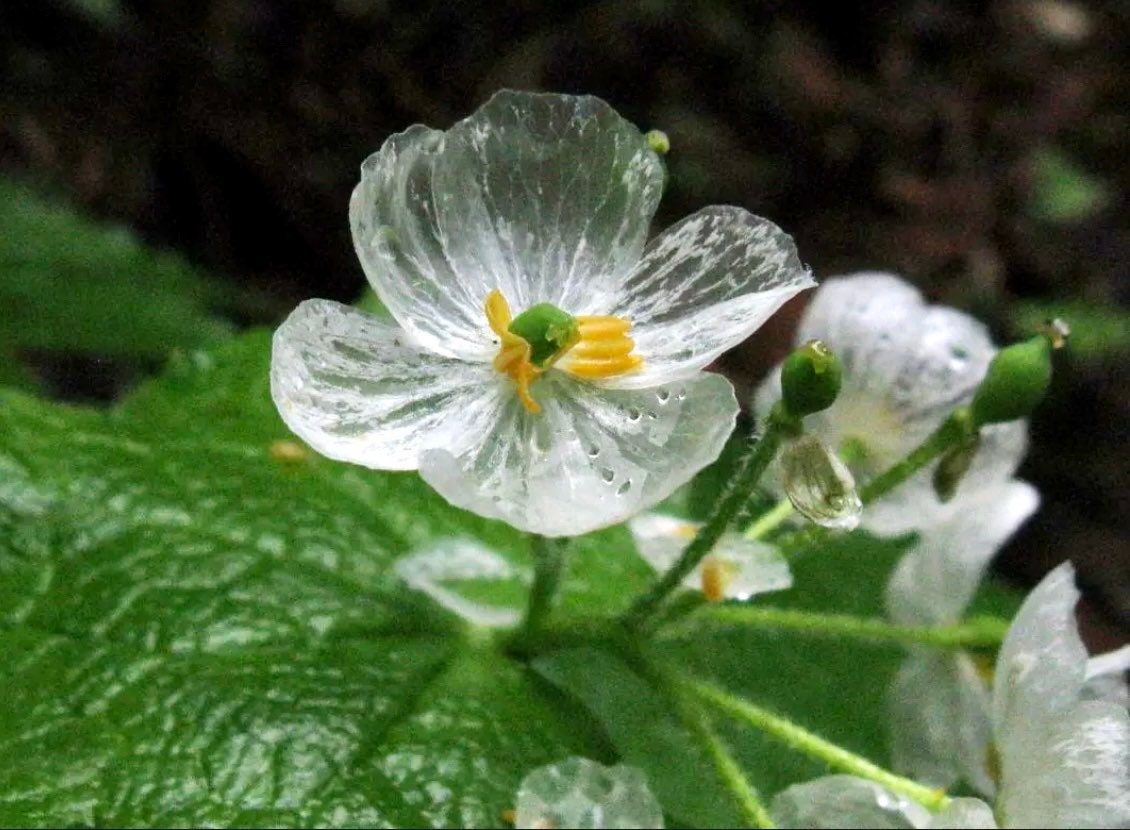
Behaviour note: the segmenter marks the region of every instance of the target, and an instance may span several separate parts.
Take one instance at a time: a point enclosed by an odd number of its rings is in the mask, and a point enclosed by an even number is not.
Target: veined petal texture
[[[644,390],[613,390],[596,387],[553,371],[540,380],[537,392],[544,411],[531,416],[512,395],[486,432],[467,432],[467,440],[451,449],[431,450],[422,455],[420,469],[425,480],[453,504],[486,516],[501,519],[518,528],[548,536],[577,535],[622,521],[662,500],[717,457],[734,424],[738,408],[730,383],[720,376],[709,374]]]
[[[380,469],[416,469],[419,452],[429,446],[444,446],[463,436],[480,421],[490,421],[503,396],[512,397],[503,378],[488,366],[444,357],[413,345],[405,333],[393,323],[326,299],[304,301],[277,330],[272,341],[271,376],[272,396],[285,423],[323,456]]]
[[[675,378],[688,377],[754,332],[787,300],[816,283],[802,265],[792,239],[773,223],[736,207],[718,206],[705,208],[677,223],[649,243],[640,261],[625,281],[610,313],[631,321],[637,352],[646,360],[641,371],[606,381],[609,386],[636,388]]]
[[[639,131],[598,98],[504,91],[445,133],[417,126],[393,137],[362,165],[362,180],[353,193],[350,211],[355,246],[369,280],[398,321],[424,345],[449,356],[489,358],[493,345],[483,312],[483,301],[491,290],[500,289],[515,309],[547,301],[575,314],[608,313],[614,288],[638,258],[662,190],[664,166]]]
[[[664,828],[662,808],[647,786],[646,776],[640,769],[624,765],[607,767],[585,758],[571,757],[561,762],[536,769],[523,779],[516,798],[515,824],[516,828],[577,828],[583,830],[645,828]]]
[[[778,826],[785,828],[810,828],[814,830],[829,828],[899,830],[903,828],[921,828],[927,826],[931,815],[921,806],[894,794],[877,784],[850,775],[831,775],[789,787],[777,795],[772,803],[771,813]]]

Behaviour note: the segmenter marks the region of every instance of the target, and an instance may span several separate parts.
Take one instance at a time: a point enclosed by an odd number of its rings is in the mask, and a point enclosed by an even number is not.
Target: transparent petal
[[[1038,729],[1071,708],[1078,701],[1084,681],[1088,656],[1078,632],[1073,610],[1080,594],[1074,585],[1074,569],[1068,561],[1050,572],[1029,594],[1012,622],[998,655],[995,671],[993,711],[994,729],[1002,754],[1002,761],[1007,762],[1009,742],[1023,737],[1029,729]]]
[[[989,690],[968,656],[962,653],[915,650],[900,667],[889,693],[892,757],[895,770],[935,787],[948,788],[963,779],[981,793],[991,795],[995,789],[987,767],[989,748],[992,738],[989,710]]]
[[[722,563],[727,570],[724,599],[746,600],[757,594],[786,589],[792,586],[792,577],[787,561],[777,549],[762,542],[746,539],[738,533],[726,533],[708,557]],[[658,573],[663,573],[673,565],[703,524],[657,513],[644,513],[630,520],[629,525],[637,550],[645,561]],[[703,591],[703,563],[700,563],[683,581],[683,586],[692,590]]]
[[[989,563],[1000,548],[1035,511],[1039,502],[1037,490],[1025,482],[1012,480],[962,496],[959,505],[946,504],[945,516],[932,526],[921,530],[917,540],[900,561],[887,585],[886,602],[889,616],[898,623],[912,625],[942,625],[956,622],[961,618],[978,587]]]
[[[532,391],[543,407],[541,414],[530,415],[512,393],[486,432],[469,432],[467,442],[453,449],[428,451],[421,457],[421,476],[452,504],[484,516],[501,519],[518,528],[550,536],[577,535],[622,521],[662,500],[717,457],[735,422],[737,406],[730,383],[718,375],[703,374],[691,379],[642,390],[612,390],[599,388],[554,371],[541,378]]]
[[[608,380],[609,387],[636,388],[691,375],[758,329],[784,302],[815,283],[799,259],[792,239],[774,224],[737,207],[719,206],[706,208],[682,220],[649,243],[637,267],[630,273],[612,310],[604,312],[628,319],[632,324],[631,334],[645,363],[641,371]]]
[[[996,830],[998,827],[991,807],[980,799],[960,797],[952,799],[944,809],[933,816],[928,826],[932,830]]]
[[[996,809],[1006,827],[1086,828],[1091,827],[1130,827],[1130,717],[1124,707],[1107,702],[1087,701],[1045,723],[1046,733],[1041,740],[1014,746],[1011,760],[1003,757],[1001,792]]]
[[[427,595],[444,608],[473,624],[486,627],[509,627],[519,623],[530,579],[528,573],[520,571],[498,553],[471,539],[447,538],[396,561],[394,571],[410,587]]]
[[[422,343],[447,355],[474,357],[490,352],[491,337],[481,308],[490,290],[500,289],[516,312],[538,302],[550,302],[573,313],[607,313],[619,280],[637,261],[662,190],[664,167],[641,133],[598,98],[503,91],[445,133],[416,127],[389,139],[362,167],[362,181],[354,191],[350,211],[355,245],[367,275],[392,314]]]
[[[927,826],[931,816],[924,808],[871,782],[848,775],[832,775],[789,787],[776,796],[772,803],[771,814],[781,828],[844,828],[850,830],[873,828],[896,830],[903,828],[921,828]]]
[[[283,420],[293,431],[324,456],[377,469],[416,469],[419,451],[433,445],[443,446],[467,431],[476,418],[489,419],[497,404],[498,376],[489,365],[469,363],[436,355],[412,345],[403,331],[393,323],[329,300],[309,300],[301,304],[274,333],[271,360],[271,394]]]
[[[648,788],[646,778],[642,770],[623,765],[608,767],[584,758],[572,757],[559,763],[538,768],[524,778],[518,789],[514,822],[517,828],[664,828],[661,806]]]
[[[1089,659],[1086,666],[1084,687],[1082,692],[1084,699],[1103,700],[1119,704],[1125,707],[1130,705],[1130,689],[1127,682],[1127,673],[1130,669],[1130,644],[1121,648]]]

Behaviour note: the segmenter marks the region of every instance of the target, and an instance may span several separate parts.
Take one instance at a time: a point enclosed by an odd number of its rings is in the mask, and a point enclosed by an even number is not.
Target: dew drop
[[[600,449],[597,445],[593,445],[588,448],[587,453],[589,457],[594,458],[598,457],[600,454]]]
[[[628,417],[630,421],[634,422],[638,421],[641,417],[641,413],[639,409],[634,408],[630,408],[627,412]]]
[[[686,388],[681,388],[677,391],[676,396],[677,400],[681,401],[686,398]]]
[[[616,496],[623,496],[628,493],[631,488],[631,479],[627,479],[620,485],[616,492]]]
[[[660,404],[666,404],[670,398],[671,394],[668,389],[660,389],[656,395],[657,399]]]
[[[611,468],[605,467],[600,472],[602,478],[606,483],[610,483],[614,480],[615,476],[614,472]]]

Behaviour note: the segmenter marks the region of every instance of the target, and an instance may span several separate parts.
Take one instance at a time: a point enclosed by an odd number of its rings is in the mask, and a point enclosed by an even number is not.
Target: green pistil
[[[575,317],[549,303],[540,303],[529,308],[513,319],[509,326],[509,331],[527,341],[531,348],[531,363],[540,369],[573,346],[580,338],[579,325]]]

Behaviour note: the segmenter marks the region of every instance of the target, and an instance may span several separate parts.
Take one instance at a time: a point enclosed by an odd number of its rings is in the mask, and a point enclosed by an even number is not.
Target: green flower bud
[[[1052,371],[1051,353],[1055,344],[1050,334],[1042,334],[1028,340],[1014,344],[1000,351],[991,362],[970,406],[974,423],[979,426],[1010,421],[1028,416],[1044,396],[1050,383]]]
[[[933,488],[940,501],[947,502],[953,498],[960,483],[969,469],[981,445],[981,437],[979,432],[974,432],[969,438],[952,448],[943,455],[935,468],[932,479]]]
[[[821,340],[811,340],[791,353],[783,364],[781,372],[782,399],[789,413],[797,418],[825,410],[837,399],[842,383],[842,367],[838,358]]]
[[[650,148],[657,154],[661,156],[666,155],[670,150],[670,142],[666,133],[660,130],[655,129],[650,131],[645,134],[645,138]]]
[[[527,309],[511,321],[508,330],[527,341],[531,347],[530,361],[539,368],[544,368],[548,362],[576,344],[580,337],[579,324],[575,317],[549,303],[540,303]]]
[[[782,452],[781,465],[785,492],[796,510],[818,525],[834,529],[851,530],[858,526],[863,507],[852,474],[839,458],[815,436],[808,434],[789,442]]]

